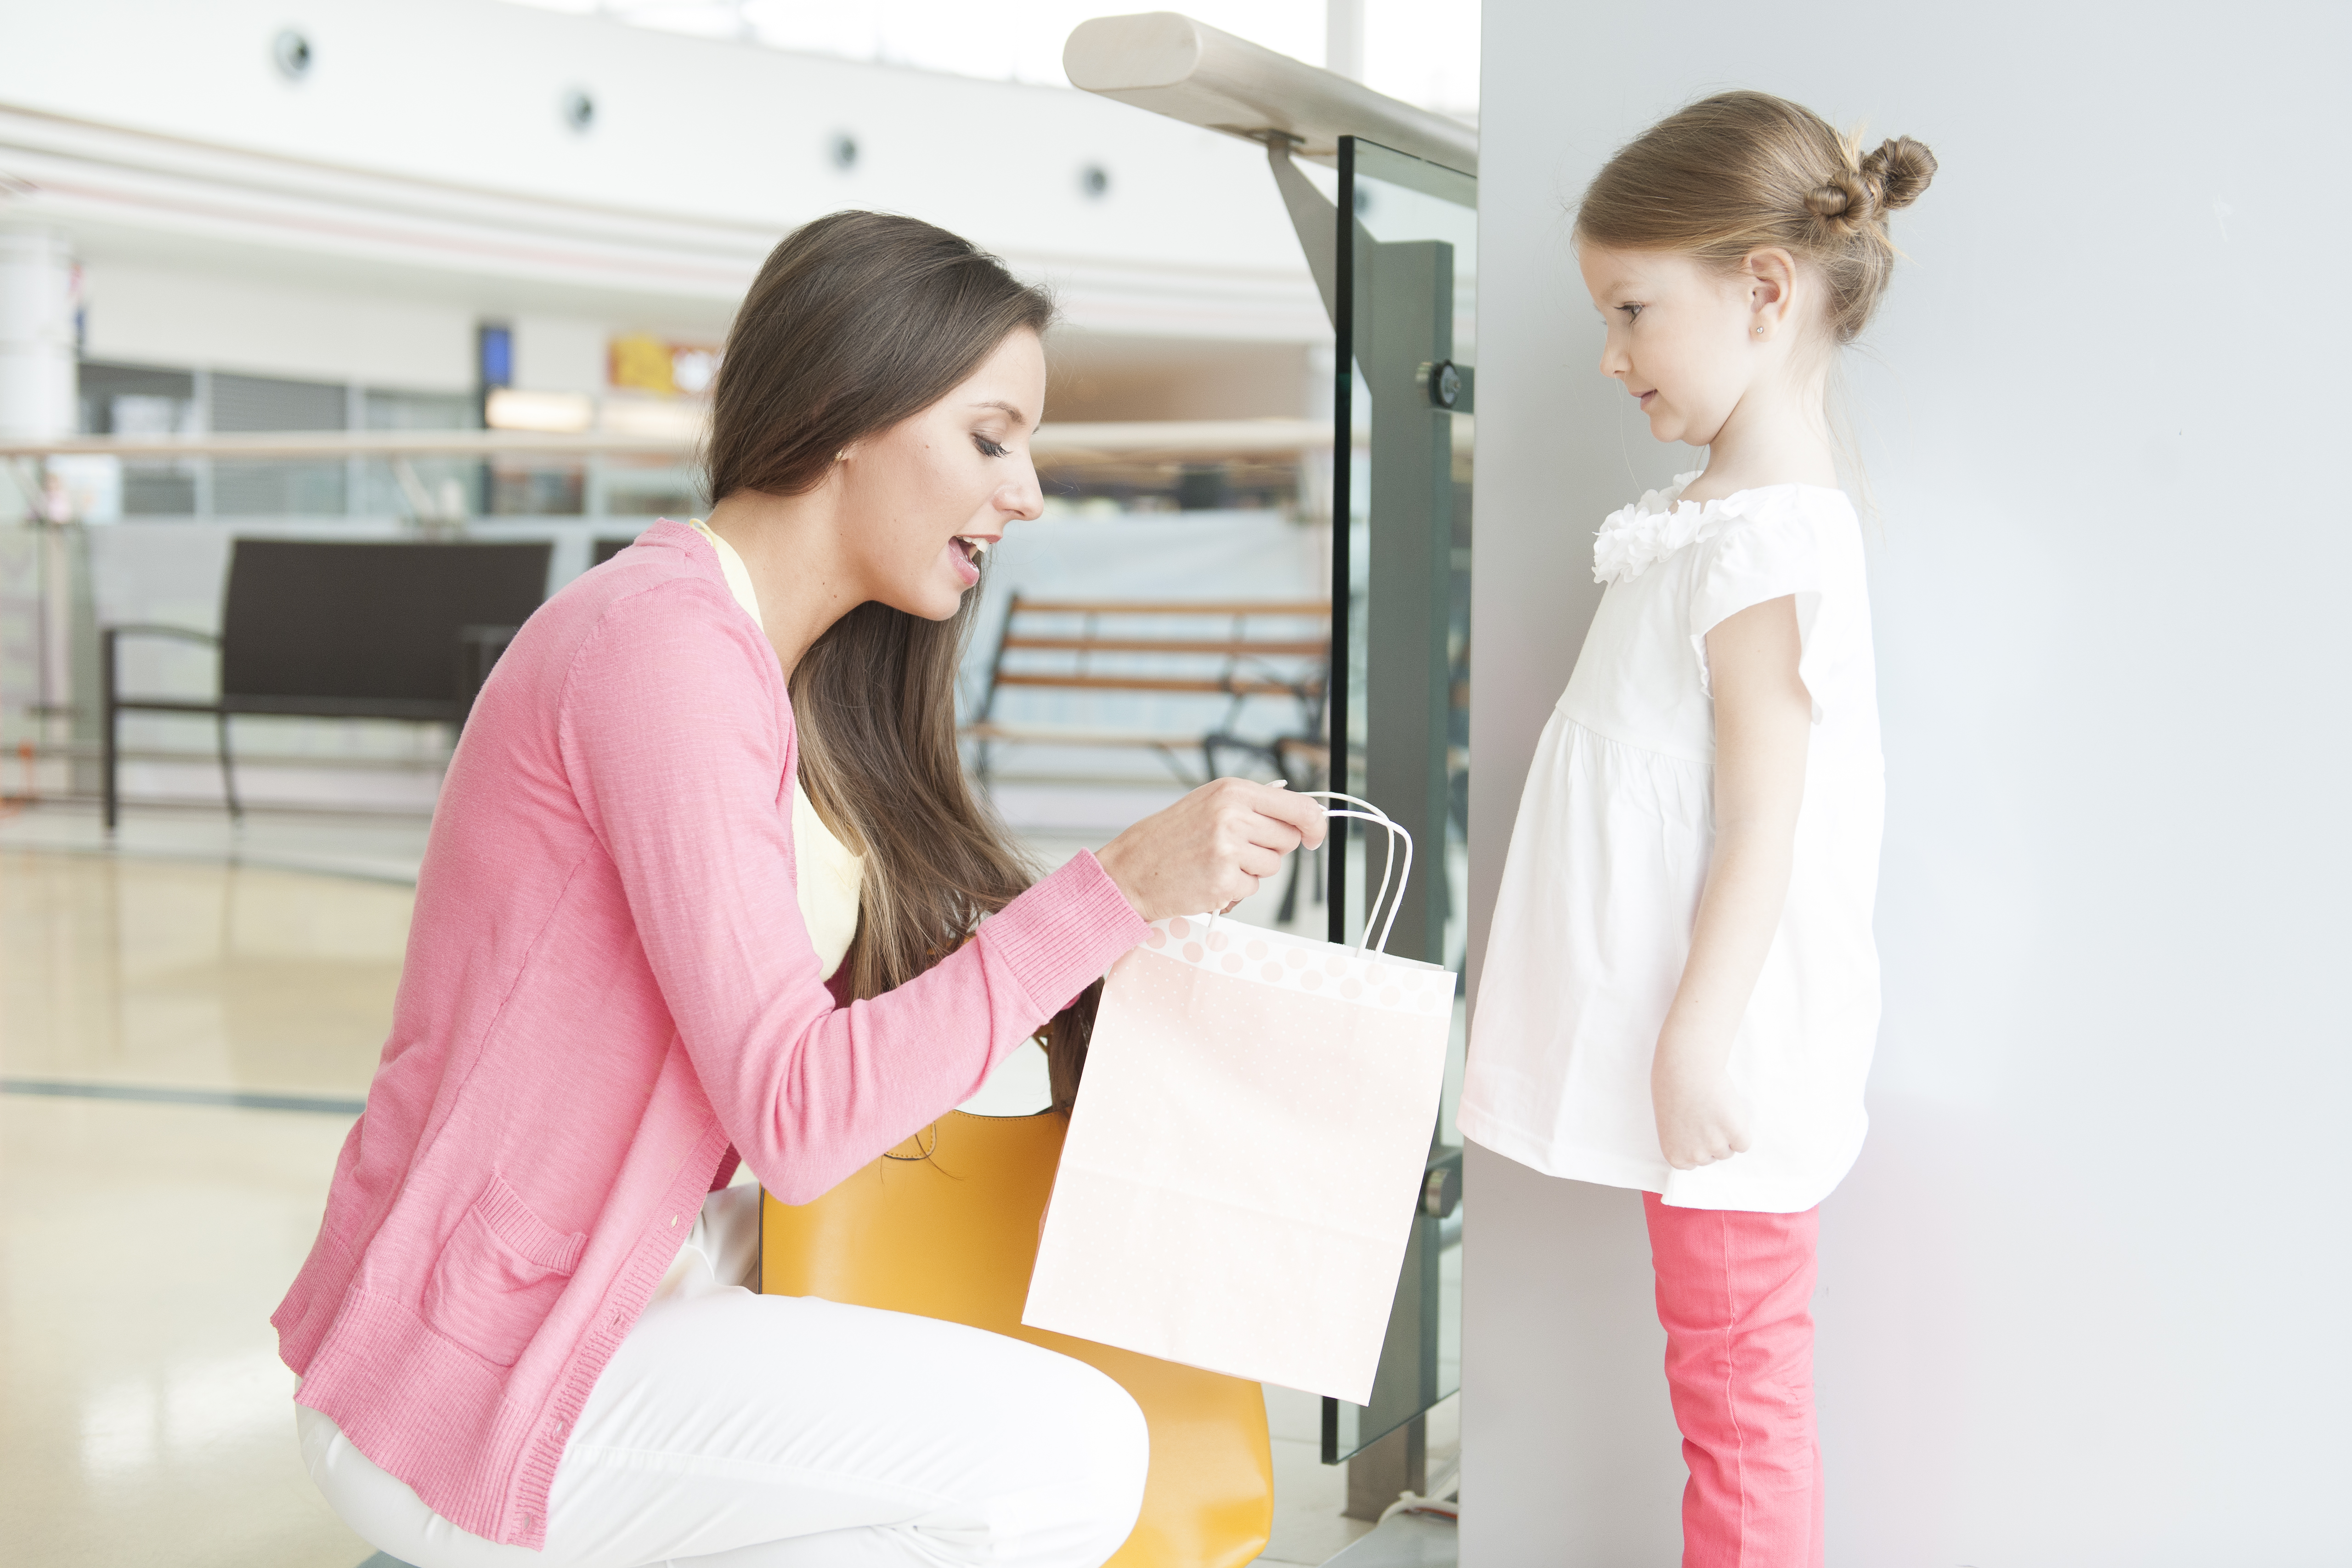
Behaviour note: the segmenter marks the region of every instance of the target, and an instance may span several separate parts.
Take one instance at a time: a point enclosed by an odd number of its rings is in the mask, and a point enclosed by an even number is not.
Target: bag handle
[[[1328,791],[1301,791],[1307,796],[1349,803],[1362,810],[1327,810],[1327,816],[1361,820],[1376,824],[1387,830],[1382,875],[1379,889],[1367,903],[1362,937],[1354,954],[1360,958],[1369,945],[1383,956],[1413,865],[1413,836],[1370,801],[1343,793]],[[1394,868],[1397,839],[1403,839],[1404,854],[1402,876],[1396,880],[1393,898],[1389,897],[1391,874]],[[1375,921],[1381,921],[1381,906],[1385,900],[1387,908],[1377,943],[1370,940]]]

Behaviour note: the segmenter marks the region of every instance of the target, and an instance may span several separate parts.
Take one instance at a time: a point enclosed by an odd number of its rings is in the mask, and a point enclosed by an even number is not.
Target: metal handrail
[[[227,458],[325,459],[340,458],[656,457],[687,459],[697,450],[695,437],[672,433],[544,432],[506,430],[310,431],[165,436],[90,435],[0,438],[0,458],[100,454],[142,462],[201,458]],[[1288,455],[1330,449],[1331,425],[1322,420],[1270,418],[1231,420],[1046,423],[1029,440],[1032,456],[1040,462]]]

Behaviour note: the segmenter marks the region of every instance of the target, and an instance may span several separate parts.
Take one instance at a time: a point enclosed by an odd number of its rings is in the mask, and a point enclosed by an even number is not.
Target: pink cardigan
[[[685,1238],[701,1199],[742,1160],[785,1203],[810,1201],[976,1090],[992,1067],[1149,930],[1092,858],[1083,854],[982,924],[977,940],[891,994],[843,1007],[824,985],[797,905],[789,817],[795,736],[779,660],[725,586],[714,551],[690,529],[666,521],[542,606],[500,660],[464,731],[431,829],[391,1033],[361,1118],[342,1146],[318,1240],[274,1320],[302,1403],[329,1415],[361,1450],[452,1523],[496,1542],[542,1547],[546,1499],[571,1424]]]

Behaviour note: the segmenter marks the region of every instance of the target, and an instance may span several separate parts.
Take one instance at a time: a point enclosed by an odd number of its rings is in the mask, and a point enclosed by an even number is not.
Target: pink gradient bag
[[[1042,1237],[1023,1322],[1186,1364],[1365,1404],[1370,1394],[1438,1110],[1455,977],[1442,966],[1386,957],[1379,944],[1351,948],[1197,915],[1165,920],[1109,971]],[[1376,823],[1405,842],[1404,878],[1412,874],[1411,836],[1371,807],[1331,814]],[[1368,937],[1390,883],[1385,865],[1381,890],[1368,906]]]

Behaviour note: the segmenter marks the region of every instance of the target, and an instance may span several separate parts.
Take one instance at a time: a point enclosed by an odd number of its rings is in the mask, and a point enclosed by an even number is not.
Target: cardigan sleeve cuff
[[[1081,851],[1061,868],[1036,884],[980,926],[978,938],[1010,968],[1026,994],[1040,1005],[1059,1007],[1107,971],[1111,963],[1147,937],[1150,929],[1089,852]]]

